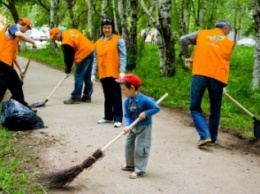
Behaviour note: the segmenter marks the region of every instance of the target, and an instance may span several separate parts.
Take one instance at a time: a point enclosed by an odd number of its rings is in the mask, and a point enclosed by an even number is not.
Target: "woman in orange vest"
[[[95,80],[96,71],[98,70],[99,76],[102,86],[105,100],[104,105],[104,117],[97,122],[100,124],[109,123],[114,122],[114,127],[120,127],[122,124],[123,115],[122,100],[120,85],[115,80],[125,75],[126,63],[126,49],[124,39],[115,33],[115,28],[113,20],[109,18],[103,18],[101,24],[101,28],[102,36],[95,42],[96,50],[92,71],[92,80]]]
[[[34,49],[36,49],[36,43],[30,38],[25,34],[26,31],[31,29],[31,21],[27,18],[20,18],[17,24],[8,25],[3,28],[0,32],[0,101],[2,101],[8,88],[10,90],[13,99],[30,108],[24,98],[24,94],[22,88],[22,83],[17,73],[14,68],[15,64],[18,68],[22,74],[22,68],[16,59],[18,50],[18,44],[20,39],[21,39],[32,44]]]
[[[198,145],[199,147],[204,146],[210,143],[214,144],[217,143],[218,132],[221,110],[223,88],[228,84],[229,68],[229,62],[234,46],[234,42],[230,40],[227,36],[231,30],[230,24],[225,20],[219,20],[216,24],[214,29],[202,30],[183,36],[180,39],[182,54],[187,57],[186,62],[187,66],[192,66],[191,102],[190,109],[195,126],[200,138]],[[210,101],[210,110],[209,123],[207,124],[202,112],[201,105],[203,96],[207,88]],[[188,47],[189,43],[196,46],[192,60]]]
[[[76,65],[76,70],[74,76],[74,88],[69,99],[64,101],[64,104],[77,104],[81,102],[85,102],[90,103],[91,101],[91,97],[93,90],[93,85],[91,81],[91,74],[94,52],[94,44],[81,33],[75,29],[68,29],[62,32],[59,28],[55,27],[50,30],[50,39],[61,41],[61,46],[63,50],[65,65],[65,73],[70,74],[74,61]],[[83,83],[85,84],[84,89],[83,88]]]

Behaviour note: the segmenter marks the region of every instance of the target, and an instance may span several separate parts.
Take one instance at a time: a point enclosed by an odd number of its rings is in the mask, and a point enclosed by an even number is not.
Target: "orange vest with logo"
[[[62,45],[65,44],[69,45],[74,48],[75,52],[75,55],[74,62],[77,64],[87,57],[88,55],[94,51],[94,44],[89,40],[81,33],[78,30],[74,29],[67,29],[69,30],[65,30],[62,34],[62,39],[61,43]]]
[[[120,64],[118,48],[118,42],[121,37],[115,34],[113,34],[112,38],[108,40],[104,41],[101,39],[97,40],[95,44],[96,48],[97,65],[100,79],[107,77],[119,78],[119,74]]]
[[[225,36],[221,30],[217,28],[209,30],[199,30],[196,41],[196,48],[194,53],[193,60],[192,75],[200,75],[213,78],[227,85],[229,74],[229,63],[231,54],[234,47],[234,42],[230,40],[227,36]]]
[[[12,66],[14,60],[15,60],[17,54],[19,39],[20,41],[19,37],[15,37],[14,39],[9,39],[6,35],[6,31],[9,26],[10,25],[6,26],[0,31],[0,61],[10,66]]]

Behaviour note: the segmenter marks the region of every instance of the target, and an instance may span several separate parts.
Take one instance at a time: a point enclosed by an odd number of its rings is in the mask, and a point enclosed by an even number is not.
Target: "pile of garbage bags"
[[[45,128],[44,124],[42,120],[34,111],[15,100],[13,99],[9,99],[8,101],[2,102],[1,117],[1,123],[2,125],[10,130],[20,131],[23,130],[29,130]]]

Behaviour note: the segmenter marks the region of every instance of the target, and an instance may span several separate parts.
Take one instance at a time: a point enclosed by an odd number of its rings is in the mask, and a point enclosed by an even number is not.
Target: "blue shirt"
[[[15,34],[17,31],[20,31],[17,25],[18,24],[12,24],[14,25],[10,25],[7,30],[6,33],[7,37],[11,38],[9,39],[14,39],[16,37]]]
[[[125,42],[123,38],[120,38],[118,42],[119,61],[120,63],[120,73],[125,73],[126,69],[126,64],[127,60],[126,55],[127,57]],[[91,75],[96,75],[97,67],[97,63],[96,50],[94,53],[94,59],[92,68],[92,72]],[[111,37],[112,39],[112,34]]]
[[[139,92],[137,96],[133,98],[131,97],[127,98],[124,102],[124,122],[125,126],[128,126],[138,118],[140,113],[145,112],[147,118],[137,123],[136,126],[140,126],[153,124],[152,123],[152,116],[160,111],[160,107],[159,106],[154,99],[143,94]]]

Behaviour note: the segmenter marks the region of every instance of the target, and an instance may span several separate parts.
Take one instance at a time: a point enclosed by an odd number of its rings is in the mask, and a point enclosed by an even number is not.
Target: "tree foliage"
[[[134,70],[138,57],[137,46],[137,41],[140,36],[141,30],[145,29],[148,35],[152,29],[156,29],[158,33],[157,42],[160,61],[160,74],[163,76],[172,76],[175,72],[175,46],[180,36],[202,28],[212,28],[218,19],[227,19],[232,25],[234,34],[232,38],[236,40],[245,35],[255,35],[255,25],[252,13],[254,9],[251,5],[258,0],[252,0],[250,5],[247,0],[232,0],[228,1],[224,0],[104,0],[100,1],[84,0],[33,0],[29,1],[23,0],[0,0],[0,5],[2,13],[7,17],[8,23],[15,22],[21,17],[28,17],[32,20],[34,27],[39,27],[43,25],[54,26],[62,26],[65,28],[77,28],[94,41],[100,36],[100,22],[102,17],[108,16],[114,19],[116,28],[126,41],[128,54],[128,70]],[[53,6],[51,11],[51,2]]]

